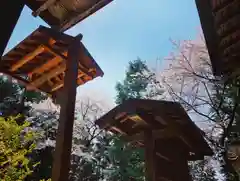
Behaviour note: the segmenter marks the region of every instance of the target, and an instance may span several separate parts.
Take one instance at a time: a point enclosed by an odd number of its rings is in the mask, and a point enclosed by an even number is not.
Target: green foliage
[[[32,173],[32,171],[29,166],[30,159],[26,156],[31,153],[35,147],[34,140],[36,135],[33,131],[27,130],[29,123],[27,122],[19,126],[15,120],[16,118],[11,117],[7,118],[0,117],[0,179],[4,181],[14,181],[18,180],[19,181],[23,180],[28,175]]]
[[[1,77],[0,75],[0,88],[1,92],[0,97],[0,103],[3,103],[6,99],[11,97],[13,99],[17,99],[17,96],[20,90],[18,85],[13,83],[9,81],[4,77]]]
[[[131,145],[124,142],[120,137],[114,136],[113,136],[112,140],[112,144],[109,150],[109,156],[112,167],[110,167],[112,171],[111,176],[110,175],[111,180],[115,180],[122,181],[134,179],[134,180],[139,181],[144,180],[144,150],[140,148],[135,148]]]
[[[31,108],[23,103],[28,102],[33,102],[38,103],[42,100],[47,98],[45,95],[41,93],[33,91],[28,91],[24,89],[25,88],[21,86],[15,82],[9,80],[6,76],[0,75],[0,92],[1,90],[0,97],[0,111],[1,115],[8,116],[16,115],[19,113],[24,114]]]
[[[124,80],[121,84],[119,81],[116,85],[117,96],[116,99],[116,103],[120,104],[124,101],[131,98],[137,98],[142,99],[146,98],[153,99],[157,98],[157,96],[162,94],[160,87],[155,75],[148,67],[144,61],[138,59],[130,62]],[[135,148],[127,143],[123,141],[123,139],[114,136],[112,139],[112,144],[108,149],[112,172],[111,173],[110,180],[115,180],[122,181],[134,179],[135,180],[140,181],[144,180],[144,150],[139,148]]]
[[[116,86],[117,95],[115,103],[120,104],[125,100],[126,100],[130,98],[152,98],[162,94],[162,92],[160,88],[157,80],[155,74],[151,71],[149,69],[145,62],[139,59],[137,59],[137,60],[129,62],[129,64],[128,68],[126,72],[125,78],[123,82],[117,82]]]

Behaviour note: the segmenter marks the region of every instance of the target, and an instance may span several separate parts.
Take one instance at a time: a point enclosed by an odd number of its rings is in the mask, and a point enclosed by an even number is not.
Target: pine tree
[[[116,97],[116,104],[120,104],[124,101],[130,98],[139,98],[143,99],[144,98],[151,99],[155,99],[160,95],[163,93],[161,89],[161,87],[158,81],[157,81],[155,73],[150,70],[144,61],[137,59],[138,60],[131,61],[126,72],[125,78],[122,82],[118,82],[116,85],[117,96]]]
[[[162,92],[158,82],[155,75],[148,67],[144,61],[139,59],[130,62],[123,82],[118,82],[116,85],[116,89],[117,93],[116,102],[117,104],[121,104],[122,102],[131,98],[146,99],[156,99]],[[120,181],[131,180],[141,181],[144,180],[144,150],[140,148],[135,148],[131,145],[123,141],[122,137],[113,136],[111,144],[113,144],[108,149],[110,161],[112,172],[110,172],[110,180],[116,180]]]

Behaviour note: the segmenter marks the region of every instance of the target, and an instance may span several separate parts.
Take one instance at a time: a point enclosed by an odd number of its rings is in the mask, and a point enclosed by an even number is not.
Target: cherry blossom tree
[[[167,63],[165,69],[158,74],[158,78],[165,90],[163,98],[169,100],[180,102],[188,112],[193,121],[205,131],[207,139],[216,153],[215,157],[226,165],[229,160],[225,157],[227,149],[226,144],[230,136],[231,129],[235,122],[238,110],[238,96],[239,92],[236,88],[238,84],[237,80],[224,80],[223,77],[218,77],[214,76],[209,56],[205,44],[203,36],[200,34],[195,40],[181,41],[180,42],[172,41],[175,48],[175,51],[168,56],[165,60]]]

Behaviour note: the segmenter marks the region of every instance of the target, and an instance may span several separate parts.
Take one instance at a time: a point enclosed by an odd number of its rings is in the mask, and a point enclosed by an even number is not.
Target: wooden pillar
[[[156,157],[155,146],[155,141],[153,137],[152,130],[146,130],[144,135],[145,153],[145,162],[146,176],[146,180],[149,181],[156,181],[156,175],[155,168],[156,164],[155,161]]]
[[[161,157],[157,157],[156,162],[156,175],[157,181],[163,181],[164,179],[172,181],[192,181],[191,177],[189,173],[188,164],[188,151],[186,150],[186,146],[178,139],[161,139],[163,140],[158,140],[156,144],[157,144],[156,148],[157,152],[163,155],[168,158],[168,160],[164,159]]]
[[[57,135],[55,151],[53,166],[52,173],[52,181],[68,181],[68,176],[70,164],[70,160],[72,144],[72,137],[74,118],[75,107],[76,91],[77,82],[78,68],[78,62],[83,54],[83,50],[81,42],[81,37],[76,37],[76,38],[69,47],[68,57],[66,63],[66,71],[64,80],[63,95],[61,98],[62,100],[60,104],[61,105],[60,118]]]
[[[0,19],[2,23],[1,24],[1,29],[0,48],[0,55],[1,57],[6,47],[17,22],[20,16],[24,6],[24,1],[22,0],[3,0],[1,1],[0,12]]]

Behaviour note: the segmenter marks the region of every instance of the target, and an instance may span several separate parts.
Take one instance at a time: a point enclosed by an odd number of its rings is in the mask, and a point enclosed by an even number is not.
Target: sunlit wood
[[[176,132],[177,131],[174,131],[170,128],[167,128],[159,130],[154,130],[152,131],[152,135],[155,140],[163,138],[168,138],[176,136],[178,136]],[[131,141],[142,140],[144,139],[144,131],[143,131],[141,132],[140,132],[134,135],[130,136],[127,137],[127,140],[131,142]]]
[[[124,135],[128,134],[127,133],[117,127],[113,126],[109,129],[112,130],[113,130]]]
[[[30,61],[35,57],[43,52],[44,52],[45,49],[43,45],[39,45],[35,50],[29,53],[19,60],[11,67],[10,71],[14,72],[15,71],[21,67],[25,64]],[[50,39],[48,43],[51,45],[53,45],[56,41],[54,39]]]
[[[65,71],[66,67],[66,65],[67,64],[63,63],[61,65],[51,70],[47,73],[44,74],[39,78],[33,81],[32,84],[33,85],[37,87],[38,87],[48,80],[49,79],[50,79],[56,76]]]
[[[39,47],[32,52],[31,52],[18,61],[18,62],[11,67],[10,71],[13,71],[11,72],[15,71],[31,60],[35,57],[40,54],[44,51],[44,47],[40,45]]]
[[[42,66],[36,67],[33,71],[29,73],[29,76],[31,76],[35,74],[41,74],[45,72],[43,71],[46,71],[53,67],[57,66],[61,61],[62,63],[62,58],[58,57],[54,57],[54,58],[48,61],[44,64]],[[62,53],[64,54],[62,55],[67,56],[67,51],[66,51]]]
[[[62,81],[60,81],[60,82],[53,86],[51,90],[51,92],[53,92],[63,87],[64,86],[64,82]],[[78,74],[77,81],[78,84],[80,85],[84,83],[83,79],[82,81],[81,78],[84,74]]]
[[[57,57],[60,57],[64,60],[68,59],[67,58],[66,53],[65,52],[61,53],[63,52],[58,52],[58,51],[53,49],[52,47],[47,45],[43,45],[44,48],[46,48],[44,49]]]

